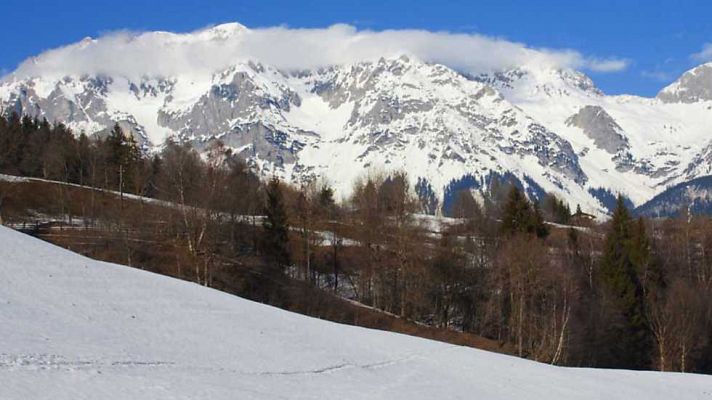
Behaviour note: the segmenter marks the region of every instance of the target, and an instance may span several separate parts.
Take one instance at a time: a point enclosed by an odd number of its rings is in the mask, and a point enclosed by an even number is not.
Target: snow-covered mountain
[[[0,226],[0,357],[0,398],[8,400],[129,399],[427,399],[439,398],[528,399],[701,399],[709,397],[712,378],[705,375],[557,367],[526,360],[404,335],[332,323],[259,304],[192,283],[118,265],[95,261]]]
[[[710,153],[710,128],[712,124],[712,102],[702,99],[692,102],[679,101],[666,96],[667,88],[654,99],[627,95],[607,96],[600,92],[586,76],[573,71],[537,71],[517,69],[486,78],[487,82],[499,90],[507,99],[547,127],[568,140],[576,151],[582,167],[589,179],[589,187],[600,187],[625,194],[636,204],[640,204],[673,184],[710,173],[704,155]],[[697,87],[697,83],[691,83],[684,78],[672,86]]]
[[[693,215],[712,215],[712,176],[708,175],[683,182],[669,188],[635,209],[635,214],[650,217],[673,217],[682,215],[683,211]]]
[[[623,193],[638,206],[673,184],[711,173],[712,145],[708,132],[712,122],[712,63],[690,71],[654,98],[604,95],[586,75],[571,69],[532,64],[476,75],[408,56],[392,57],[304,69],[279,68],[243,58],[215,72],[199,68],[137,76],[128,73],[86,74],[8,75],[0,85],[0,102],[3,108],[67,123],[78,132],[101,133],[117,122],[148,147],[160,146],[170,134],[192,142],[202,150],[215,138],[242,154],[267,177],[276,174],[295,184],[320,177],[330,181],[341,195],[347,196],[354,181],[368,172],[407,171],[411,180],[429,185],[440,199],[453,187],[479,188],[492,176],[513,176],[531,193],[552,192],[595,213],[607,213],[600,193]],[[226,24],[192,34],[146,33],[131,39],[171,47],[188,45],[215,49],[241,41],[251,30],[237,24]],[[97,40],[87,39],[71,47],[79,52],[97,45]]]

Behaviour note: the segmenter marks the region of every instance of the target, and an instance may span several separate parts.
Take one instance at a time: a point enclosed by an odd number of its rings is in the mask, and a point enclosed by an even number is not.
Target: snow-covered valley
[[[443,398],[530,399],[712,399],[712,378],[704,375],[564,368],[408,336],[336,324],[288,312],[186,282],[123,266],[98,262],[0,226],[0,398],[5,399],[280,399],[419,399]]]

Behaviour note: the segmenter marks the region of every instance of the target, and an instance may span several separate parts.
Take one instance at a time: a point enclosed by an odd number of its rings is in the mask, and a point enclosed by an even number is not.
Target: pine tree
[[[148,169],[148,175],[146,179],[145,187],[143,195],[150,197],[155,197],[158,193],[157,186],[158,188],[157,180],[161,172],[162,166],[162,159],[158,155],[154,155],[151,159]]]
[[[51,176],[48,172],[48,159],[53,158],[48,155],[58,155],[59,150],[53,146],[48,146],[52,130],[47,121],[44,119],[38,129],[32,130],[31,124],[27,122],[27,119],[23,119],[23,130],[25,130],[25,140],[23,148],[23,154],[19,166],[19,171],[22,175],[29,176],[40,176],[44,178],[58,178],[55,176]]]
[[[547,217],[551,219],[551,221],[562,224],[567,224],[570,222],[571,212],[569,206],[562,200],[558,198],[552,194],[547,194],[543,202],[543,208],[546,213]]]
[[[512,186],[508,194],[506,202],[504,207],[502,219],[502,229],[505,233],[512,234],[526,231],[531,222],[531,212],[528,201],[520,190],[516,186]]]
[[[480,206],[473,196],[470,190],[461,190],[458,194],[452,207],[453,217],[474,220],[479,220],[482,214]]]
[[[334,194],[334,190],[330,186],[325,184],[320,188],[318,196],[318,203],[321,208],[328,211],[335,205]]]
[[[123,156],[124,149],[123,149],[125,138],[123,131],[117,122],[113,127],[111,131],[105,141],[105,144],[107,148],[107,159],[111,164],[116,165],[120,164],[121,160]]]
[[[90,171],[92,147],[89,138],[82,131],[75,145],[75,156],[78,162],[77,181],[80,185],[85,185],[90,175]],[[94,185],[94,182],[90,183]]]
[[[137,192],[135,185],[137,181],[140,181],[140,176],[143,172],[138,170],[139,169],[142,156],[140,148],[133,135],[129,135],[125,139],[123,146],[123,149],[121,163],[124,176],[122,180],[123,186],[122,191],[126,191],[128,189],[134,188],[134,190],[128,190],[130,191]]]
[[[27,138],[23,135],[21,117],[13,111],[8,118],[6,126],[6,132],[0,145],[0,166],[2,166],[3,172],[15,174],[19,173],[18,167],[21,160],[22,160],[23,148]]]
[[[121,191],[122,177],[122,162],[124,149],[123,146],[125,138],[122,130],[117,122],[103,143],[104,151],[104,162],[105,166],[104,177],[104,184],[106,188],[110,188]]]
[[[646,368],[649,364],[650,335],[645,316],[645,304],[642,286],[637,274],[636,262],[640,262],[646,257],[641,238],[635,240],[632,220],[621,196],[619,196],[605,241],[605,245],[600,268],[606,306],[611,308],[612,316],[605,328],[604,351],[607,356],[606,366],[625,368]]]
[[[631,257],[646,297],[652,292],[664,288],[665,284],[665,278],[659,262],[651,257],[652,245],[647,233],[645,223],[641,216],[636,221],[632,229],[631,248]]]
[[[118,191],[123,192],[132,187],[137,174],[135,167],[142,157],[140,149],[133,135],[125,135],[117,122],[112,129],[109,135],[104,142],[107,172],[110,178],[106,183],[109,187],[113,187]]]
[[[636,220],[631,229],[630,249],[631,255],[631,260],[636,268],[636,272],[641,278],[645,273],[650,261],[650,244],[647,235],[644,221],[641,217]]]
[[[505,234],[512,235],[516,233],[522,233],[533,234],[540,238],[545,238],[548,234],[548,230],[546,226],[540,209],[537,204],[532,205],[523,194],[516,186],[512,186],[509,193],[506,201],[502,218],[502,230]]]
[[[544,222],[544,220],[540,208],[536,202],[533,206],[533,211],[530,218],[530,223],[526,230],[530,233],[534,233],[538,238],[544,238],[548,236],[549,232],[548,228]]]
[[[290,255],[288,245],[289,240],[288,235],[289,228],[287,218],[281,186],[280,180],[274,176],[269,182],[266,189],[266,202],[264,211],[266,218],[264,226],[265,233],[263,242],[265,253],[280,267],[286,267],[290,262]]]

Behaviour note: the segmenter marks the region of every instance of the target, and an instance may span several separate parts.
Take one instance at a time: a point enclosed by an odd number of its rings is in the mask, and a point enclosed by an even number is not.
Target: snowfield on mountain
[[[337,324],[292,313],[190,283],[123,266],[95,261],[0,226],[0,398],[10,400],[53,399],[381,399],[603,399],[712,399],[712,377],[690,374],[564,368],[403,335]]]

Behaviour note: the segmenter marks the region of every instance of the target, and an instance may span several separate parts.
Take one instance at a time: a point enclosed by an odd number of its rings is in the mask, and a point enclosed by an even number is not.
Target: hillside
[[[712,187],[712,176],[705,176],[681,183],[671,187],[635,209],[635,214],[651,217],[674,217],[678,215],[686,208],[691,214],[700,215],[712,215],[712,203],[711,205],[712,194],[710,190]]]
[[[610,398],[641,399],[702,399],[711,397],[712,378],[704,375],[560,368],[506,356],[396,334],[341,325],[294,314],[189,283],[117,265],[94,261],[2,227],[0,231],[0,349],[0,397],[4,399],[103,399],[284,398],[389,398],[587,399]]]

